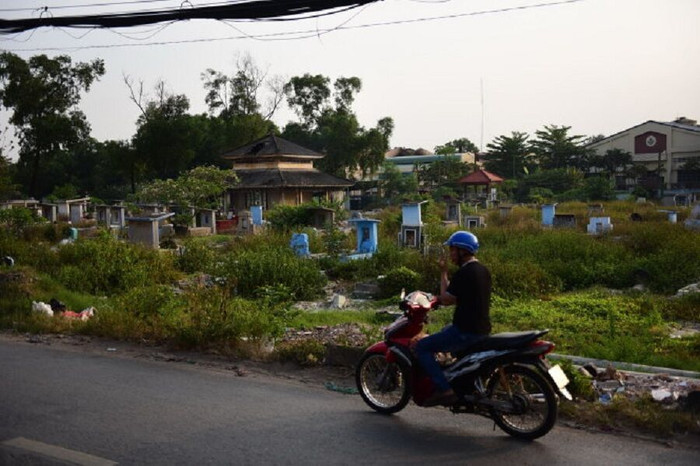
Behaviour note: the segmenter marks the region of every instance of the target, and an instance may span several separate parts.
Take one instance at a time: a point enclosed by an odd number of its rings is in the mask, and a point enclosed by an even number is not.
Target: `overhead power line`
[[[347,21],[334,27],[289,31],[279,31],[261,34],[247,34],[230,24],[237,31],[242,35],[214,38],[206,38],[118,44],[92,45],[87,45],[71,47],[47,47],[18,49],[18,51],[27,52],[98,49],[105,49],[144,46],[156,46],[216,42],[233,40],[250,39],[264,41],[286,41],[303,39],[337,31],[363,29],[419,23],[454,19],[466,17],[506,13],[515,11],[553,7],[582,2],[585,0],[562,0],[550,2],[525,5],[444,15],[409,19],[394,20],[356,25],[346,25]],[[223,22],[228,24],[228,20]]]
[[[42,27],[106,28],[128,27],[159,23],[193,19],[244,20],[291,20],[330,10],[345,10],[358,7],[379,0],[289,0],[283,1],[261,0],[253,0],[246,2],[240,2],[223,5],[173,9],[143,12],[78,16],[69,16],[55,17],[48,14],[38,18],[7,20],[0,19],[0,34],[18,33]]]
[[[39,10],[46,10],[75,9],[81,9],[91,7],[97,7],[116,6],[137,4],[141,5],[145,3],[155,3],[170,2],[173,0],[127,0],[123,1],[119,1],[103,3],[82,4],[66,5],[53,5],[50,7],[41,8],[33,7],[9,8],[0,8],[0,12],[33,12]]]

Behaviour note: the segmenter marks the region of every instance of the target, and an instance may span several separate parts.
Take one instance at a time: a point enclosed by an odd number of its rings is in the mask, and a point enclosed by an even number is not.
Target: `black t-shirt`
[[[476,334],[485,335],[490,333],[491,327],[489,314],[492,279],[489,270],[478,261],[473,261],[463,265],[453,276],[446,291],[456,297],[456,306],[452,323],[462,331]]]

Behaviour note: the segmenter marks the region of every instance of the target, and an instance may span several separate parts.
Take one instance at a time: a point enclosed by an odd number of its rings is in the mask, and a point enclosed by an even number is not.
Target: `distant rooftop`
[[[317,159],[325,157],[323,155],[294,143],[277,136],[271,134],[255,141],[222,154],[222,158],[234,160],[247,159],[252,159],[275,158],[281,157],[286,158],[296,158]]]

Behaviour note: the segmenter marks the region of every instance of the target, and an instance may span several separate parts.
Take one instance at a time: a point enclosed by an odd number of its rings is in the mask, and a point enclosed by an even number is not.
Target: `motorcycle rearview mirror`
[[[400,295],[400,300],[403,301],[406,295],[405,288],[402,288]]]

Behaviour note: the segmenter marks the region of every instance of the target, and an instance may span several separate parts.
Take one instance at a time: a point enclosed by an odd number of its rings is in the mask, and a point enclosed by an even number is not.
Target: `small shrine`
[[[542,215],[542,225],[550,227],[553,226],[555,214],[556,214],[556,204],[544,204],[541,209]]]
[[[102,224],[110,228],[120,229],[126,227],[126,207],[122,206],[98,205],[95,208],[96,219],[98,223]]]
[[[294,233],[290,241],[290,246],[297,256],[304,257],[310,257],[310,252],[308,234],[304,233]]]
[[[610,220],[610,217],[591,217],[587,226],[587,234],[601,234],[609,232],[613,230],[613,225]]]
[[[453,199],[446,199],[446,211],[445,216],[446,220],[445,223],[451,224],[462,225],[461,203],[459,200]]]
[[[176,213],[165,213],[150,217],[130,217],[126,219],[128,226],[128,237],[130,242],[135,243],[142,244],[155,249],[159,249],[160,245],[160,239],[164,230],[161,229],[161,224],[167,219],[174,216]]]
[[[378,225],[381,220],[361,218],[354,218],[356,219],[351,219],[347,222],[355,224],[357,237],[356,250],[356,254],[365,255],[371,255],[377,251],[378,245]]]
[[[250,206],[250,210],[252,218],[252,224],[258,226],[262,226],[263,224],[263,207],[260,205]]]
[[[422,244],[423,225],[421,215],[421,205],[428,201],[423,201],[421,202],[405,204],[402,207],[402,212],[403,218],[401,228],[399,235],[399,245],[406,247],[420,248]]]
[[[464,221],[462,225],[468,230],[485,227],[486,226],[485,217],[483,216],[465,216]]]

